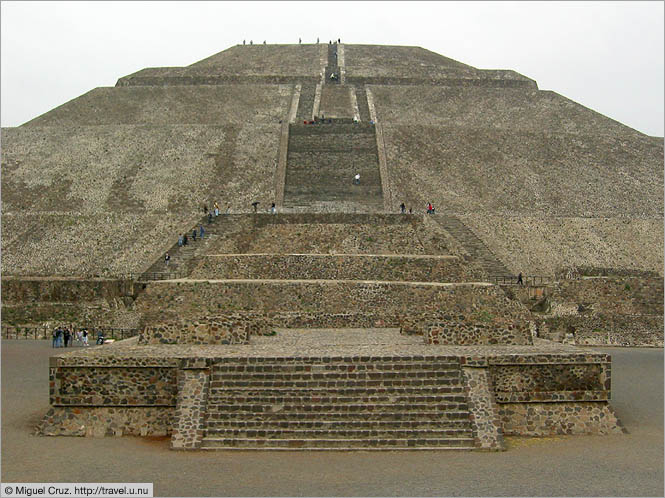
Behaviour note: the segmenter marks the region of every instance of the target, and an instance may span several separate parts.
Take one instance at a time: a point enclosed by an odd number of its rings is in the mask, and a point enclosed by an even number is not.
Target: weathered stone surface
[[[200,318],[193,320],[179,320],[168,323],[154,324],[146,327],[139,336],[139,343],[144,344],[247,344],[251,333],[262,333],[266,327],[261,327],[260,318],[250,315],[236,313],[231,314]]]
[[[565,434],[619,434],[625,432],[608,402],[562,402],[560,403],[512,403],[499,405],[499,412],[503,427],[503,435],[539,436],[537,437]]]
[[[195,449],[200,447],[205,431],[205,417],[207,406],[210,373],[208,369],[178,369],[178,399],[174,416],[174,425],[171,440],[171,449]]]
[[[99,407],[52,407],[44,417],[35,431],[36,435],[49,436],[75,436],[98,437],[111,436],[117,434],[139,436],[164,436],[171,433],[173,423],[174,407]]]

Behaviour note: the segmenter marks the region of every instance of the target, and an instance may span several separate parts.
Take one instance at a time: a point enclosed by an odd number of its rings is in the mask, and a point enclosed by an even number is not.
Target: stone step
[[[271,447],[288,449],[299,448],[323,448],[338,449],[374,447],[388,450],[395,449],[410,449],[414,447],[427,447],[465,449],[474,449],[474,438],[405,438],[401,439],[395,438],[383,439],[371,438],[345,438],[333,439],[329,438],[301,439],[273,439],[269,440],[261,438],[203,438],[201,449],[225,449],[229,447],[266,449]]]
[[[257,403],[252,403],[233,405],[214,405],[208,404],[208,413],[211,418],[216,418],[215,415],[229,413],[242,413],[250,416],[254,414],[269,414],[280,413],[287,414],[293,417],[300,413],[307,412],[321,412],[334,413],[345,412],[364,415],[371,413],[386,412],[395,413],[404,412],[416,414],[420,411],[433,410],[444,411],[464,411],[468,409],[466,402],[428,402],[413,403],[409,405],[401,405],[391,401],[382,403],[378,402],[370,405],[366,403],[334,403],[330,404],[320,403],[294,404],[278,403],[273,405]]]
[[[256,381],[273,381],[280,380],[284,381],[341,380],[349,381],[360,380],[397,380],[402,379],[406,380],[423,379],[460,379],[460,370],[417,370],[395,371],[347,371],[300,371],[286,372],[282,371],[270,372],[261,371],[234,373],[229,372],[223,373],[212,373],[211,378],[213,387],[216,382],[222,382],[239,380]]]
[[[434,354],[435,351],[430,354],[418,354],[404,355],[394,354],[372,355],[366,354],[323,356],[310,356],[300,355],[292,356],[230,357],[220,358],[215,361],[213,368],[224,365],[273,365],[280,364],[291,365],[310,364],[315,365],[354,364],[402,363],[407,364],[418,362],[429,364],[438,363],[445,363],[456,369],[459,365],[459,358],[455,356],[442,354]]]
[[[295,396],[299,395],[326,396],[337,395],[346,396],[367,395],[365,396],[388,394],[403,396],[420,394],[425,395],[460,394],[465,392],[464,387],[461,383],[453,386],[435,386],[425,387],[421,386],[409,387],[393,387],[363,388],[344,387],[328,389],[324,388],[294,388],[292,387],[259,389],[255,387],[239,388],[217,388],[212,391],[210,396],[223,394],[225,396]]]
[[[350,122],[344,123],[337,121],[330,123],[309,124],[297,123],[290,124],[289,129],[289,137],[306,136],[339,135],[359,136],[375,134],[375,126],[368,123],[354,123],[349,119]]]
[[[394,379],[379,379],[367,380],[363,379],[359,380],[339,379],[330,380],[314,379],[309,381],[303,380],[290,381],[269,379],[265,380],[250,380],[245,379],[239,380],[212,381],[210,386],[212,389],[221,388],[226,388],[235,389],[239,387],[255,388],[260,387],[273,388],[278,387],[301,388],[321,388],[354,387],[358,388],[365,387],[369,388],[386,387],[399,387],[422,386],[426,387],[441,386],[456,386],[460,385],[460,380],[455,378],[439,378],[426,378],[406,379],[402,378]]]
[[[307,185],[295,186],[288,185],[285,189],[285,197],[294,198],[293,201],[303,202],[310,201],[316,202],[335,201],[335,200],[346,201],[356,200],[360,201],[375,198],[382,201],[381,188],[379,185],[371,186],[346,186],[334,187],[328,186],[317,189]]]
[[[460,419],[418,420],[368,420],[364,418],[360,420],[353,419],[341,420],[303,420],[299,419],[293,420],[246,420],[232,419],[220,420],[210,419],[206,422],[208,430],[214,430],[232,428],[239,430],[246,429],[263,429],[267,430],[278,429],[326,429],[342,427],[346,429],[362,429],[385,430],[393,429],[452,430],[471,430],[471,424],[468,416]]]
[[[376,141],[371,129],[363,130],[363,133],[358,133],[352,128],[346,132],[339,130],[333,133],[298,134],[290,136],[288,145],[293,148],[304,147],[315,149],[321,147],[326,148],[330,147],[335,148],[343,146],[348,147],[359,146],[365,148],[372,148],[376,151]]]
[[[285,193],[298,194],[308,195],[306,194],[319,195],[321,194],[342,196],[347,197],[352,196],[360,197],[364,195],[382,195],[382,190],[381,181],[379,175],[365,175],[362,179],[362,183],[359,185],[352,184],[352,180],[354,175],[341,172],[335,173],[323,173],[304,170],[299,174],[299,170],[295,169],[290,173],[295,178],[287,178],[285,186]]]
[[[417,404],[466,403],[466,397],[463,393],[453,394],[443,394],[429,395],[425,394],[397,395],[392,394],[372,395],[364,395],[360,394],[351,396],[337,395],[315,395],[310,394],[296,395],[282,395],[274,396],[270,395],[240,396],[214,391],[208,397],[208,406],[227,406],[241,404],[266,404],[273,405],[282,403],[290,405],[301,404],[353,404],[366,403],[376,405],[390,403],[402,404],[409,403]]]
[[[315,364],[300,363],[296,364],[290,363],[276,363],[242,364],[224,363],[214,365],[212,369],[213,379],[215,374],[222,374],[230,372],[254,372],[258,373],[279,372],[292,373],[307,372],[340,371],[346,372],[371,371],[379,372],[412,370],[416,369],[426,371],[459,371],[459,363],[440,361],[392,361],[388,362],[352,361],[349,357],[349,361],[329,361],[322,364],[319,359]]]
[[[443,423],[449,421],[469,421],[469,413],[467,409],[449,409],[444,411],[428,407],[417,412],[399,411],[374,411],[366,410],[359,413],[355,411],[339,411],[335,412],[319,411],[304,411],[296,414],[281,412],[267,413],[261,412],[249,414],[241,411],[208,411],[207,416],[208,421],[228,421],[229,423],[239,421],[250,421],[249,417],[252,417],[251,421],[277,423],[298,421],[302,422],[315,421],[338,421],[342,422],[351,421],[361,422],[382,421],[395,423],[400,422]]]
[[[430,438],[445,439],[449,438],[458,439],[462,438],[467,439],[474,439],[471,428],[463,429],[393,429],[389,428],[381,429],[356,429],[343,427],[341,428],[309,429],[284,429],[280,428],[270,429],[208,428],[204,439],[256,438],[277,439],[344,439],[348,438],[357,439],[371,438],[384,439],[397,438],[401,439],[426,437]]]

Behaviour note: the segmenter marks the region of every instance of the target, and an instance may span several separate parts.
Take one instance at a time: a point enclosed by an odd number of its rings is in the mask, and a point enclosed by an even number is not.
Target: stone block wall
[[[346,313],[286,312],[238,312],[197,319],[193,319],[189,322],[181,321],[145,327],[139,337],[139,344],[244,344],[250,342],[252,335],[268,335],[278,328],[400,328],[403,334],[411,334],[424,335],[424,342],[431,344],[466,345],[509,344],[531,344],[532,340],[528,322],[517,314],[511,318],[502,317],[501,324],[491,324],[474,322],[474,316],[450,315],[442,313],[396,313],[380,312],[368,313],[362,312]],[[438,325],[436,336],[432,331],[435,327],[433,321]]]
[[[558,364],[512,365],[497,365],[490,367],[496,398],[500,403],[516,402],[559,401],[588,400],[607,400],[609,396],[611,379],[609,363],[593,363],[571,364],[560,363]]]
[[[260,317],[253,314],[232,313],[232,314],[201,318],[190,320],[179,320],[174,322],[149,325],[139,334],[139,344],[245,344],[249,342],[250,333],[258,333],[264,328],[260,326]]]
[[[424,282],[451,282],[476,281],[479,276],[471,272],[459,258],[452,256],[416,257],[406,256],[340,255],[310,254],[294,254],[292,255],[213,255],[205,257],[192,273],[192,278],[221,279],[308,279],[405,281]]]
[[[64,302],[79,303],[84,302],[111,301],[117,298],[129,298],[130,304],[137,295],[133,280],[99,279],[47,278],[13,277],[2,277],[2,297],[3,303],[50,302],[60,303]]]
[[[282,311],[332,313],[399,313],[406,316],[415,313],[444,311],[459,314],[471,314],[477,312],[487,312],[491,317],[508,316],[519,316],[526,318],[525,311],[519,303],[509,301],[500,289],[492,285],[467,283],[447,284],[398,282],[331,281],[190,281],[186,282],[155,282],[148,285],[135,304],[136,310],[141,312],[147,320],[171,321],[176,318],[187,319],[239,311],[255,311],[259,312]]]
[[[640,271],[637,276],[626,270],[613,270],[624,275],[612,275],[612,269],[598,269],[598,271],[609,275],[568,280],[562,279],[541,289],[541,306],[537,309],[538,335],[543,338],[559,342],[566,341],[581,345],[610,345],[663,347],[663,279]],[[528,306],[538,303],[538,299],[529,299],[532,288],[511,286],[506,291]]]
[[[495,406],[497,421],[504,435],[535,436],[540,437],[561,434],[602,434],[623,433],[624,429],[609,404],[611,389],[611,360],[609,355],[592,353],[541,355],[537,354],[479,358],[468,358],[462,362],[463,366],[485,367]]]
[[[473,321],[468,322],[459,320],[456,316],[449,320],[440,320],[424,324],[425,332],[425,341],[429,344],[454,345],[478,345],[501,344],[532,344],[532,338],[530,330],[530,323],[526,321],[514,321],[501,319],[492,323]]]
[[[132,280],[105,279],[97,278],[86,279],[76,278],[18,277],[2,277],[2,314],[3,324],[17,326],[44,326],[49,327],[64,324],[69,326],[90,327],[135,328],[140,318],[138,314],[132,311],[132,305],[139,291]]]
[[[664,342],[663,327],[663,315],[638,315],[624,314],[595,313],[591,314],[576,314],[561,316],[548,317],[544,319],[539,327],[538,336],[560,342],[566,340],[566,335],[572,333],[572,341],[579,345],[599,345],[645,347],[663,347]]]
[[[620,434],[626,432],[609,404],[605,402],[563,402],[559,403],[508,403],[499,405],[499,414],[505,436],[514,435],[539,437],[559,435],[588,434]]]
[[[151,407],[129,407],[125,406],[111,407],[98,406],[100,407],[51,407],[34,431],[36,435],[47,436],[76,436],[97,437],[130,435],[135,436],[165,436],[171,434],[173,425],[175,408],[163,406]]]
[[[176,370],[170,367],[135,367],[125,366],[121,368],[102,366],[77,366],[66,367],[51,368],[51,406],[174,406],[176,399]]]

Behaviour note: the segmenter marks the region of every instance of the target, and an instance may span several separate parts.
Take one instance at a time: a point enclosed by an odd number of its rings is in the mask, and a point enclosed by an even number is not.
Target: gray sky
[[[146,67],[184,66],[242,42],[243,38],[272,43],[296,43],[301,36],[304,42],[342,38],[342,42],[364,44],[416,45],[482,69],[512,69],[536,80],[541,90],[551,90],[649,135],[664,136],[664,2],[29,2],[1,1],[1,123],[3,127],[19,125],[94,88],[114,85],[118,78]]]

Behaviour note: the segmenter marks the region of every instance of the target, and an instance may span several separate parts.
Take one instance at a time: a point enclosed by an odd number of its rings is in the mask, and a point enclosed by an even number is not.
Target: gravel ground
[[[390,452],[269,452],[231,451],[186,453],[170,451],[168,438],[53,438],[32,436],[31,431],[48,408],[48,356],[53,352],[48,341],[3,340],[2,345],[2,482],[154,482],[155,496],[663,496],[663,349],[591,348],[613,354],[613,406],[630,434],[607,436],[563,436],[548,438],[508,438],[508,451],[499,453],[426,451]]]

